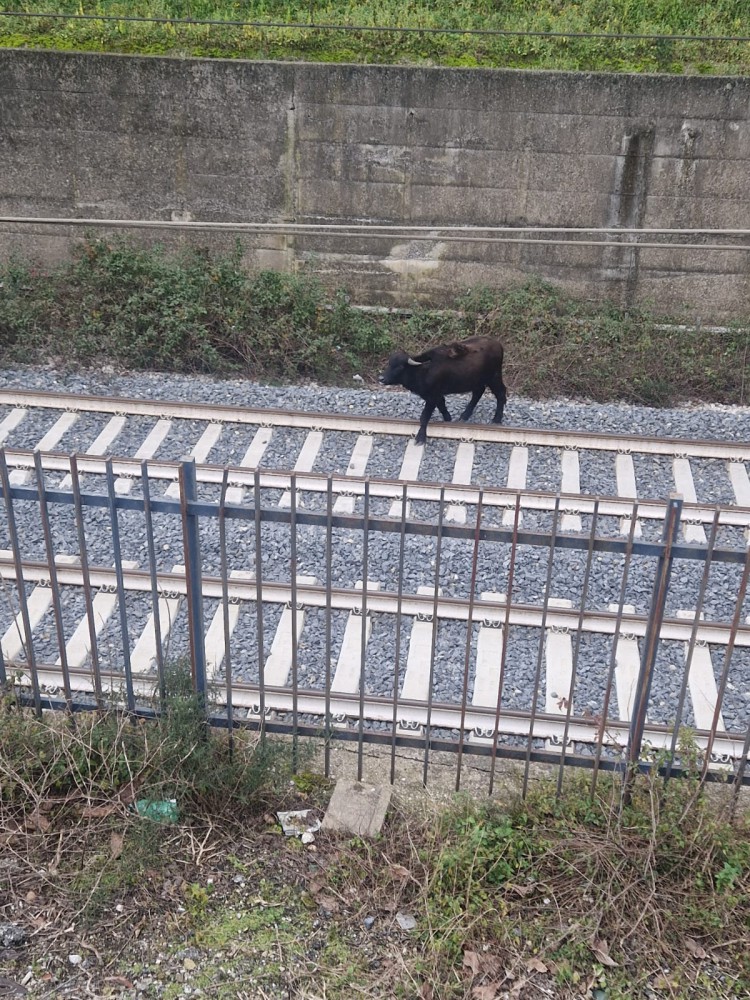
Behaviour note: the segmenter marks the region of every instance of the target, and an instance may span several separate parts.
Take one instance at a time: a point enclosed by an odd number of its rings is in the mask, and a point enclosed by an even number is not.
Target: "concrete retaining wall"
[[[750,228],[750,79],[644,76],[164,59],[4,50],[0,54],[0,215],[274,221],[374,222],[431,226],[454,224],[497,225]],[[503,285],[535,273],[588,297],[655,303],[663,312],[684,311],[709,323],[750,315],[750,254],[746,251],[639,250],[579,246],[500,245],[295,237],[247,238],[248,262],[259,266],[308,267],[334,285],[345,284],[358,301],[410,304],[417,300],[439,302],[475,283]],[[80,232],[0,225],[0,254],[16,248],[49,261],[64,255]]]

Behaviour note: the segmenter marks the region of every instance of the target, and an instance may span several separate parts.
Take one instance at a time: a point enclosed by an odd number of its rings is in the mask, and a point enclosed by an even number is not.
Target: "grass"
[[[195,246],[173,255],[160,246],[142,247],[127,240],[88,238],[77,248],[74,259],[50,272],[17,257],[0,263],[0,364],[47,362],[72,367],[114,365],[133,369],[235,375],[271,381],[307,379],[348,386],[355,374],[372,383],[389,353],[400,347],[417,353],[427,345],[480,333],[500,337],[506,348],[506,380],[512,393],[541,399],[562,396],[663,406],[694,400],[746,405],[750,388],[747,383],[750,317],[724,333],[663,327],[666,319],[679,323],[683,317],[664,317],[646,308],[624,310],[612,304],[588,303],[537,279],[505,289],[474,288],[453,302],[454,309],[438,312],[420,308],[411,313],[364,313],[352,307],[346,289],[328,291],[311,276],[270,271],[247,273],[242,266],[243,250],[239,241],[232,253],[213,253]]]
[[[608,40],[573,37],[584,33],[668,35],[750,35],[750,18],[745,0],[717,0],[709,4],[693,0],[580,0],[576,3],[562,3],[557,0],[509,0],[501,5],[491,0],[410,0],[361,0],[125,0],[7,0],[4,10],[53,13],[122,15],[174,19],[237,20],[281,23],[273,28],[114,21],[0,18],[0,45],[7,46],[167,55],[331,61],[642,72],[747,74],[750,63],[750,45],[745,42],[691,42],[648,39]],[[438,29],[562,33],[562,37],[445,34]],[[323,30],[315,24],[423,29],[406,33],[391,31]],[[305,28],[284,27],[301,23]]]
[[[272,813],[236,808],[235,779],[217,774],[218,796],[200,809],[183,808],[177,825],[154,824],[123,808],[122,786],[105,789],[99,777],[102,759],[121,760],[126,732],[136,734],[127,756],[135,765],[139,745],[156,778],[164,734],[154,722],[126,726],[113,741],[95,737],[94,719],[30,716],[7,697],[0,713],[0,771],[26,793],[0,797],[0,837],[11,864],[0,869],[0,900],[7,920],[36,930],[26,950],[6,957],[5,976],[20,978],[31,969],[30,995],[49,995],[64,987],[108,995],[136,980],[148,982],[144,996],[182,996],[183,974],[207,995],[344,999],[350,997],[450,1000],[526,1000],[538,996],[616,1000],[668,997],[672,1000],[724,1000],[750,996],[750,831],[746,816],[735,814],[730,788],[700,786],[697,755],[690,776],[664,784],[656,775],[637,776],[629,805],[622,805],[620,778],[601,775],[593,795],[588,775],[568,774],[561,797],[541,778],[524,802],[505,792],[502,799],[477,801],[461,795],[445,806],[421,810],[395,802],[380,836],[370,840],[320,834],[310,849],[282,836]],[[288,804],[289,781],[266,783],[262,803],[269,810]],[[57,797],[52,803],[48,770],[64,743],[76,748],[56,770]],[[327,785],[308,770],[295,805]],[[66,955],[86,953],[85,967],[71,972]],[[396,914],[414,917],[414,931],[401,930]],[[80,795],[89,803],[88,815],[75,807]],[[171,722],[172,737],[179,744],[181,723]],[[18,748],[34,746],[42,762]]]

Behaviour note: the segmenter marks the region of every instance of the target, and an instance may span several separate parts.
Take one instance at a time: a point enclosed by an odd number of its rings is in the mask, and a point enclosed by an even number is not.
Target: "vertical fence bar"
[[[62,612],[54,546],[52,537],[44,474],[40,451],[34,451],[35,476],[39,501],[39,507],[48,565],[53,614],[59,652],[64,694],[66,703],[66,709],[72,716],[72,695]]]
[[[501,651],[501,658],[498,683],[493,739],[491,751],[491,759],[488,795],[492,795],[494,788],[495,773],[496,769],[500,719],[509,634],[510,620],[510,612],[512,601],[520,516],[520,506],[521,494],[517,492],[514,510],[514,517],[510,559],[506,597],[506,604]]]
[[[664,785],[670,779],[677,746],[694,654],[699,626],[712,564],[717,535],[720,511],[717,507],[714,514],[704,562],[704,566],[685,662],[683,677],[679,694],[674,723],[669,755],[664,769]]]
[[[617,658],[617,653],[627,592],[627,586],[633,551],[633,546],[637,522],[637,511],[638,503],[636,499],[633,503],[624,561],[616,619],[604,698],[597,734],[597,744],[590,793],[592,797],[595,793],[603,748],[604,734],[608,716]]]
[[[634,773],[640,757],[646,715],[670,580],[673,560],[672,549],[678,535],[683,502],[681,497],[672,496],[668,504],[662,539],[663,547],[658,561],[635,694],[628,746],[627,761],[623,785],[623,803],[628,804],[631,796]]]
[[[228,568],[226,534],[226,498],[228,483],[228,468],[224,467],[219,503],[218,517],[220,549],[220,567],[222,591],[222,602],[224,649],[225,686],[229,749],[230,757],[234,750],[234,729],[231,642],[231,635],[229,611]]]
[[[298,613],[297,590],[297,484],[296,475],[292,471],[290,479],[290,494],[291,498],[290,513],[290,566],[291,588],[291,662],[292,696],[292,721],[293,725],[292,746],[292,767],[293,773],[297,773],[299,758],[298,708],[298,653],[297,630]]]
[[[731,625],[729,639],[725,649],[724,663],[718,688],[716,704],[706,749],[701,781],[705,779],[710,758],[718,727],[719,718],[728,681],[729,670],[736,640],[736,636],[741,622],[742,609],[746,594],[750,575],[750,545],[746,551],[746,558]],[[745,746],[750,748],[750,728]]]
[[[477,502],[475,528],[473,545],[466,641],[464,653],[464,665],[462,689],[461,714],[460,718],[455,790],[459,792],[460,786],[462,760],[465,737],[465,723],[468,693],[468,686],[471,652],[471,644],[474,621],[475,595],[482,510],[483,506],[483,489],[480,488]]]
[[[98,651],[98,644],[89,567],[82,499],[80,485],[80,478],[76,454],[70,456],[71,487],[73,495],[84,595],[89,636],[91,675],[97,708],[101,712],[103,708],[103,695],[101,683],[101,672]]]
[[[325,735],[324,756],[324,773],[326,777],[330,777],[330,765],[332,730],[331,701],[332,615],[332,524],[333,500],[332,474],[327,476],[326,505],[325,577],[326,581],[325,658],[325,714],[324,731]]]
[[[160,706],[161,711],[165,711],[166,699],[165,668],[161,631],[159,591],[153,522],[150,492],[150,484],[147,462],[144,458],[141,463],[141,476],[148,555],[152,610],[154,630],[156,659]]]
[[[107,457],[105,464],[108,502],[117,588],[119,618],[126,690],[126,703],[128,709],[131,713],[135,711],[135,707],[127,614],[125,599],[124,577],[121,552],[118,511],[116,498],[112,459]]]
[[[534,725],[536,719],[540,680],[546,640],[546,623],[548,614],[550,597],[550,589],[559,521],[560,496],[555,499],[552,528],[549,541],[549,555],[542,611],[539,642],[529,727],[522,793],[523,798],[527,796],[533,739]]]
[[[366,478],[364,486],[364,512],[363,535],[362,566],[361,638],[360,659],[359,700],[358,743],[357,779],[362,782],[363,770],[364,718],[365,683],[365,674],[367,631],[366,627],[369,550],[369,520],[370,498],[370,481]]]
[[[557,780],[556,797],[560,797],[562,790],[563,777],[566,760],[568,737],[573,704],[584,618],[587,601],[593,558],[599,507],[599,499],[594,502],[584,578],[582,589],[580,609],[573,653],[573,658],[570,683],[567,699],[566,714],[563,734],[560,763]]]
[[[432,628],[427,706],[425,734],[425,744],[423,770],[423,784],[427,786],[427,781],[431,740],[431,729],[433,694],[438,623],[438,606],[440,586],[440,576],[443,526],[444,518],[444,501],[445,487],[443,486],[440,491],[438,521],[436,539],[435,577],[432,617]]]
[[[184,558],[185,564],[189,637],[194,691],[205,701],[206,689],[206,669],[202,593],[200,539],[200,529],[199,516],[189,508],[197,501],[197,485],[196,466],[194,460],[180,462],[179,471],[180,495],[182,519]]]
[[[5,501],[9,535],[13,557],[20,613],[23,629],[22,644],[25,646],[35,712],[37,716],[41,716],[41,707],[39,683],[32,633],[24,580],[22,559],[9,479],[5,450],[0,448],[0,480]],[[13,619],[17,624],[17,616]]]
[[[254,513],[255,535],[255,572],[256,594],[256,633],[258,656],[259,699],[259,730],[261,742],[265,741],[266,734],[265,729],[266,711],[265,700],[265,669],[263,599],[262,537],[261,500],[260,493],[260,472],[256,466],[253,479]]]
[[[407,500],[408,490],[405,482],[402,488],[401,513],[401,528],[399,536],[399,562],[398,571],[396,625],[394,665],[393,703],[391,745],[390,784],[395,784],[396,739],[397,735],[399,686],[400,680],[400,664],[402,633],[402,615],[406,520]]]

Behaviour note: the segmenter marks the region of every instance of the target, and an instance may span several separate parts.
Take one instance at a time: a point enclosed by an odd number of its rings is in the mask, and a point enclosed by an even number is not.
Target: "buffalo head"
[[[418,367],[423,363],[414,360],[405,352],[399,351],[390,356],[386,369],[379,377],[379,382],[384,385],[403,385],[405,376],[410,366]]]

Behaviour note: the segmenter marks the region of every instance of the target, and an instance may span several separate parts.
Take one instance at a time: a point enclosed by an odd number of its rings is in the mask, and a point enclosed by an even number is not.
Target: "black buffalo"
[[[493,423],[501,423],[507,394],[502,377],[503,347],[498,340],[487,337],[472,337],[463,341],[436,346],[412,358],[402,350],[393,354],[379,380],[383,385],[401,385],[425,401],[415,442],[423,444],[426,440],[426,425],[437,407],[446,422],[452,420],[444,401],[447,394],[472,392],[471,399],[459,418],[463,421],[469,419],[486,388],[490,389],[498,401]]]

